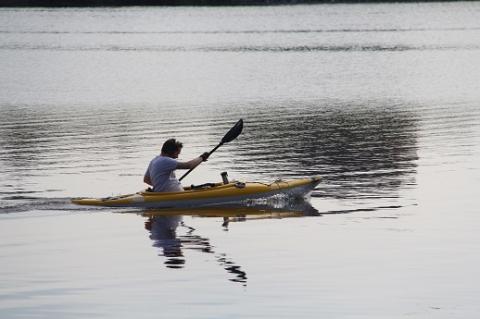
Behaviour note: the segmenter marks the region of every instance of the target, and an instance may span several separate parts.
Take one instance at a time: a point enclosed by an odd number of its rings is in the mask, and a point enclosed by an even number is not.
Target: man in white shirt
[[[161,154],[153,159],[150,163],[144,176],[144,182],[153,187],[153,192],[176,192],[183,191],[183,188],[180,182],[175,175],[175,169],[191,169],[199,165],[203,161],[207,161],[209,154],[208,152],[202,154],[202,155],[187,162],[179,162],[177,159],[182,149],[183,145],[182,143],[173,139],[169,139],[162,146]]]

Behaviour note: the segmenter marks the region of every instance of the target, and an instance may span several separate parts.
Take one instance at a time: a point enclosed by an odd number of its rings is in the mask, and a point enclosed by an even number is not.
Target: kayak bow
[[[279,180],[269,184],[258,182],[248,182],[244,183],[238,182],[207,184],[203,187],[188,187],[182,192],[162,192],[162,193],[143,191],[132,194],[103,198],[80,198],[72,199],[73,203],[81,205],[106,206],[109,207],[134,207],[157,208],[188,207],[211,206],[227,203],[238,202],[246,200],[264,198],[283,194],[288,196],[297,197],[304,196],[311,192],[320,182],[319,176],[290,180]]]

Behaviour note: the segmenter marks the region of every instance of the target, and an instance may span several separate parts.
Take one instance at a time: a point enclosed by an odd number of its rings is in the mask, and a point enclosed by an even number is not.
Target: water
[[[0,313],[2,318],[164,317],[185,318],[253,317],[258,318],[375,318],[470,318],[479,313],[478,186],[480,179],[480,45],[480,5],[474,2],[422,4],[379,4],[214,8],[192,8],[0,9]],[[242,219],[234,209],[211,212],[217,217],[199,217],[197,208],[170,218],[142,210],[85,208],[69,204],[70,197],[117,195],[141,190],[144,170],[165,139],[175,137],[185,142],[182,158],[189,159],[213,148],[240,117],[246,122],[243,135],[221,148],[185,180],[187,184],[220,181],[220,172],[228,171],[231,178],[262,181],[319,174],[324,178],[308,203],[262,208]]]

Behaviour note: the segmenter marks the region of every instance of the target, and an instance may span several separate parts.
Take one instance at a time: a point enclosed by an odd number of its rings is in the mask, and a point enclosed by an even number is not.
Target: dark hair
[[[183,147],[183,144],[175,139],[173,138],[171,139],[169,139],[166,141],[164,143],[161,150],[162,153],[168,155],[173,155],[173,153],[179,150]]]

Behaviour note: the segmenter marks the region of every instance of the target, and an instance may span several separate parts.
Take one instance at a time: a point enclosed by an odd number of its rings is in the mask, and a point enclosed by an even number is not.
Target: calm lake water
[[[479,247],[480,117],[480,2],[419,4],[379,4],[212,8],[0,9],[0,318],[284,318],[475,318],[480,311]],[[248,181],[320,175],[324,178],[309,202],[268,209],[263,214],[244,218],[198,217],[198,208],[178,217],[164,217],[142,210],[85,208],[69,204],[72,197],[118,195],[142,190],[142,173],[165,139],[175,137],[185,142],[182,158],[189,159],[213,148],[240,117],[246,122],[243,135],[222,148],[184,180],[186,184],[220,181],[220,172],[228,171],[231,178]]]

